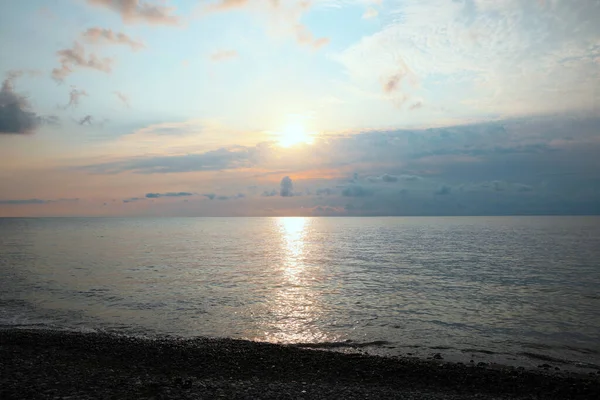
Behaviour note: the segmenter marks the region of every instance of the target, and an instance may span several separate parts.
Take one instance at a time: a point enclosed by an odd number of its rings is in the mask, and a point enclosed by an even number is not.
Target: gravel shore
[[[106,334],[9,329],[0,331],[0,399],[138,399],[143,398],[166,399],[390,399],[499,399],[513,398],[534,399],[600,399],[600,374],[580,375],[565,372],[533,371],[511,368],[489,368],[483,365],[467,365],[406,358],[390,358],[304,349],[295,347],[228,339],[182,339],[170,338],[148,339]]]

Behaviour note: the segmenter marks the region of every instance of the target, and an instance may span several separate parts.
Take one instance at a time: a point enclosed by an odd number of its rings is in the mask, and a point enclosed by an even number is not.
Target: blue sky
[[[312,1],[236,0],[206,1],[194,0],[35,0],[2,3],[0,15],[0,71],[3,83],[0,98],[0,215],[353,215],[586,214],[600,212],[600,167],[597,157],[600,140],[600,1],[516,0],[316,0]]]

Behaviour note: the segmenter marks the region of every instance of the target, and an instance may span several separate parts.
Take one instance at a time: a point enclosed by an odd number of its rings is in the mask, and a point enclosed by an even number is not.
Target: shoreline
[[[195,338],[191,339],[169,337],[145,338],[103,333],[89,333],[43,330],[1,329],[0,334],[0,395],[1,399],[58,398],[160,398],[164,399],[211,398],[260,399],[301,398],[310,399],[343,398],[347,399],[384,398],[461,399],[465,398],[498,399],[505,398],[584,399],[600,398],[600,373],[588,374],[549,370],[526,370],[514,367],[467,364],[403,357],[387,357],[300,348],[292,345],[281,345],[230,339]]]

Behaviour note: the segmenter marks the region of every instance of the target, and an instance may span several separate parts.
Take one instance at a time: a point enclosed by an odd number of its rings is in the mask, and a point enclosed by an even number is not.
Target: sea
[[[225,337],[379,355],[444,359],[465,362],[485,362],[534,367],[545,363],[565,369],[600,369],[600,217],[441,217],[127,218],[0,218],[0,329],[56,329],[156,337]]]

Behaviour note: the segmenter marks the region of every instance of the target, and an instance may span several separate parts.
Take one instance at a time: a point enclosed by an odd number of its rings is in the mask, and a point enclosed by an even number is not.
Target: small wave
[[[362,348],[367,347],[382,346],[390,344],[390,342],[384,341],[360,342],[354,342],[350,340],[348,340],[341,342],[331,342],[309,343],[298,343],[290,345],[294,347],[309,348],[340,348],[344,347],[353,348]]]
[[[466,349],[462,349],[462,352],[465,353],[481,353],[490,355],[494,354],[498,354],[496,352],[488,350],[482,349],[475,349],[470,348]]]
[[[561,359],[554,357],[546,355],[536,353],[528,352],[520,352],[516,354],[522,356],[524,356],[533,359],[550,362],[566,364],[572,364],[572,362],[567,360]]]

